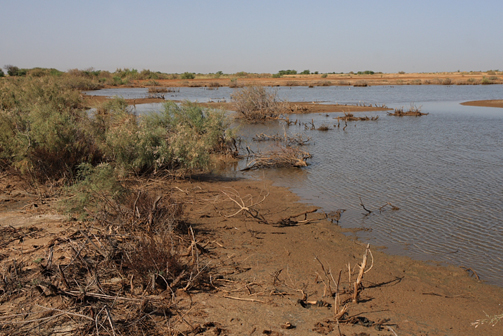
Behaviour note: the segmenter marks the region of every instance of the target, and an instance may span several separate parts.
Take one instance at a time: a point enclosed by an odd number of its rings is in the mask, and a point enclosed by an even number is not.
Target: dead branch
[[[244,171],[256,169],[271,168],[294,167],[305,167],[309,164],[305,161],[313,156],[307,152],[303,151],[296,147],[286,146],[278,146],[278,149],[267,152],[255,154],[253,159],[248,163],[246,168],[241,170]]]
[[[283,218],[282,218],[275,223],[278,224],[287,226],[293,224],[291,223],[306,222],[307,220],[307,216],[309,213],[313,213],[317,211],[319,209],[311,209],[313,210],[308,210],[294,215]],[[297,217],[301,216],[303,215],[305,216],[303,221],[292,221],[292,219]]]
[[[353,303],[358,303],[358,300],[360,285],[363,279],[363,275],[366,273],[365,269],[367,265],[367,257],[369,253],[370,249],[370,244],[367,244],[367,245],[363,259],[362,263],[360,267],[359,273],[356,280],[354,284],[353,300]],[[368,271],[372,268],[373,264],[372,262],[372,266],[366,271]]]
[[[262,196],[262,199],[254,203],[252,198],[253,197],[249,196],[250,201],[248,206],[245,201],[235,189],[229,188],[230,191],[227,192],[222,190],[221,192],[230,200],[234,203],[239,206],[240,209],[236,212],[230,215],[226,215],[227,218],[233,217],[237,215],[243,211],[251,216],[256,219],[265,224],[267,224],[267,220],[260,214],[258,210],[254,209],[254,207],[260,204],[265,201],[269,194],[269,190],[266,195]]]
[[[362,197],[359,197],[360,201],[360,205],[362,206],[365,211],[367,211],[368,214],[372,213],[372,211],[367,209],[363,203],[362,199],[360,198]]]

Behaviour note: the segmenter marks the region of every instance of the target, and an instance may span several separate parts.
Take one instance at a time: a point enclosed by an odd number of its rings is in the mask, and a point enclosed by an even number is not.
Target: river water
[[[245,144],[265,150],[270,144],[252,142],[250,138],[257,133],[276,134],[301,134],[311,138],[310,145],[303,147],[313,155],[308,167],[301,169],[278,169],[244,173],[235,170],[231,175],[270,179],[279,185],[288,187],[300,196],[303,201],[320,207],[327,212],[346,208],[340,222],[341,226],[354,229],[351,234],[373,245],[385,246],[389,253],[406,255],[417,259],[448,263],[472,268],[487,282],[503,287],[503,109],[459,105],[461,101],[503,98],[503,85],[484,86],[379,86],[362,88],[346,87],[308,87],[277,88],[280,97],[293,101],[312,101],[332,103],[360,103],[385,104],[389,107],[407,106],[413,102],[429,115],[418,117],[392,117],[383,112],[360,113],[359,115],[380,116],[377,121],[349,122],[346,129],[334,127],[338,113],[299,115],[291,115],[290,119],[330,126],[331,130],[324,132],[293,126],[288,127],[279,122],[240,127]],[[167,99],[201,101],[229,100],[231,89],[206,90],[202,88],[180,88],[180,92],[165,95]],[[90,93],[135,98],[146,96],[146,89],[110,89]],[[388,202],[399,207],[399,211],[374,211]],[[139,112],[159,108],[156,104],[139,107]],[[360,205],[360,197],[366,207],[374,212],[368,216]]]

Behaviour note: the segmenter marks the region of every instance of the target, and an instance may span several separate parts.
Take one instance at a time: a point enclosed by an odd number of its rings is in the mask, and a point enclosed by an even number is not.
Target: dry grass
[[[164,87],[149,87],[148,89],[148,93],[166,93],[168,92],[168,88]]]
[[[196,239],[197,235],[183,221],[183,205],[169,198],[161,198],[154,192],[140,190],[130,194],[125,203],[117,203],[109,198],[111,211],[96,213],[92,226],[72,229],[55,238],[37,253],[43,256],[35,260],[37,267],[26,260],[3,260],[1,273],[3,281],[0,302],[11,302],[9,319],[2,318],[0,322],[1,333],[6,335],[49,334],[63,330],[73,335],[113,335],[117,334],[140,335],[168,335],[175,334],[171,328],[183,313],[184,308],[177,304],[179,293],[190,292],[193,288],[199,291],[213,288],[207,274],[210,270],[203,254],[207,252]],[[28,236],[33,233],[11,228],[4,236]]]

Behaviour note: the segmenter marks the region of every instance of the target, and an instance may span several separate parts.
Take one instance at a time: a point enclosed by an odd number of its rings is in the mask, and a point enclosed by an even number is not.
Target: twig
[[[224,298],[232,299],[234,300],[245,301],[254,302],[265,303],[265,302],[260,300],[248,298],[241,298],[229,296],[224,296]]]
[[[398,335],[390,326],[386,326],[388,330],[390,330],[395,336],[399,336]]]
[[[362,197],[359,197],[360,201],[360,205],[362,206],[364,210],[368,212],[368,214],[372,213],[372,211],[368,210],[363,203],[362,199],[360,198]]]
[[[105,305],[104,308],[107,315],[107,318],[112,329],[112,332],[114,336],[116,335],[114,325],[109,309],[107,305]]]
[[[358,304],[359,287],[363,278],[364,273],[365,275],[365,270],[367,263],[367,256],[370,250],[370,244],[367,244],[367,245],[363,259],[362,263],[360,266],[360,270],[354,285],[353,302]]]

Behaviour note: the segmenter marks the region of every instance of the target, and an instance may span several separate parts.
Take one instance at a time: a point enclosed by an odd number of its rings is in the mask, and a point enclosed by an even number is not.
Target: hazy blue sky
[[[11,64],[23,68],[52,67],[65,71],[73,68],[111,70],[118,68],[147,69],[171,73],[188,71],[207,73],[219,71],[230,73],[239,71],[275,73],[279,70],[288,69],[333,72],[368,70],[387,72],[433,72],[442,71],[503,69],[503,0],[414,1],[402,0],[345,1],[329,0],[267,0],[158,1],[94,0],[81,1],[31,0],[0,0],[0,66]]]

